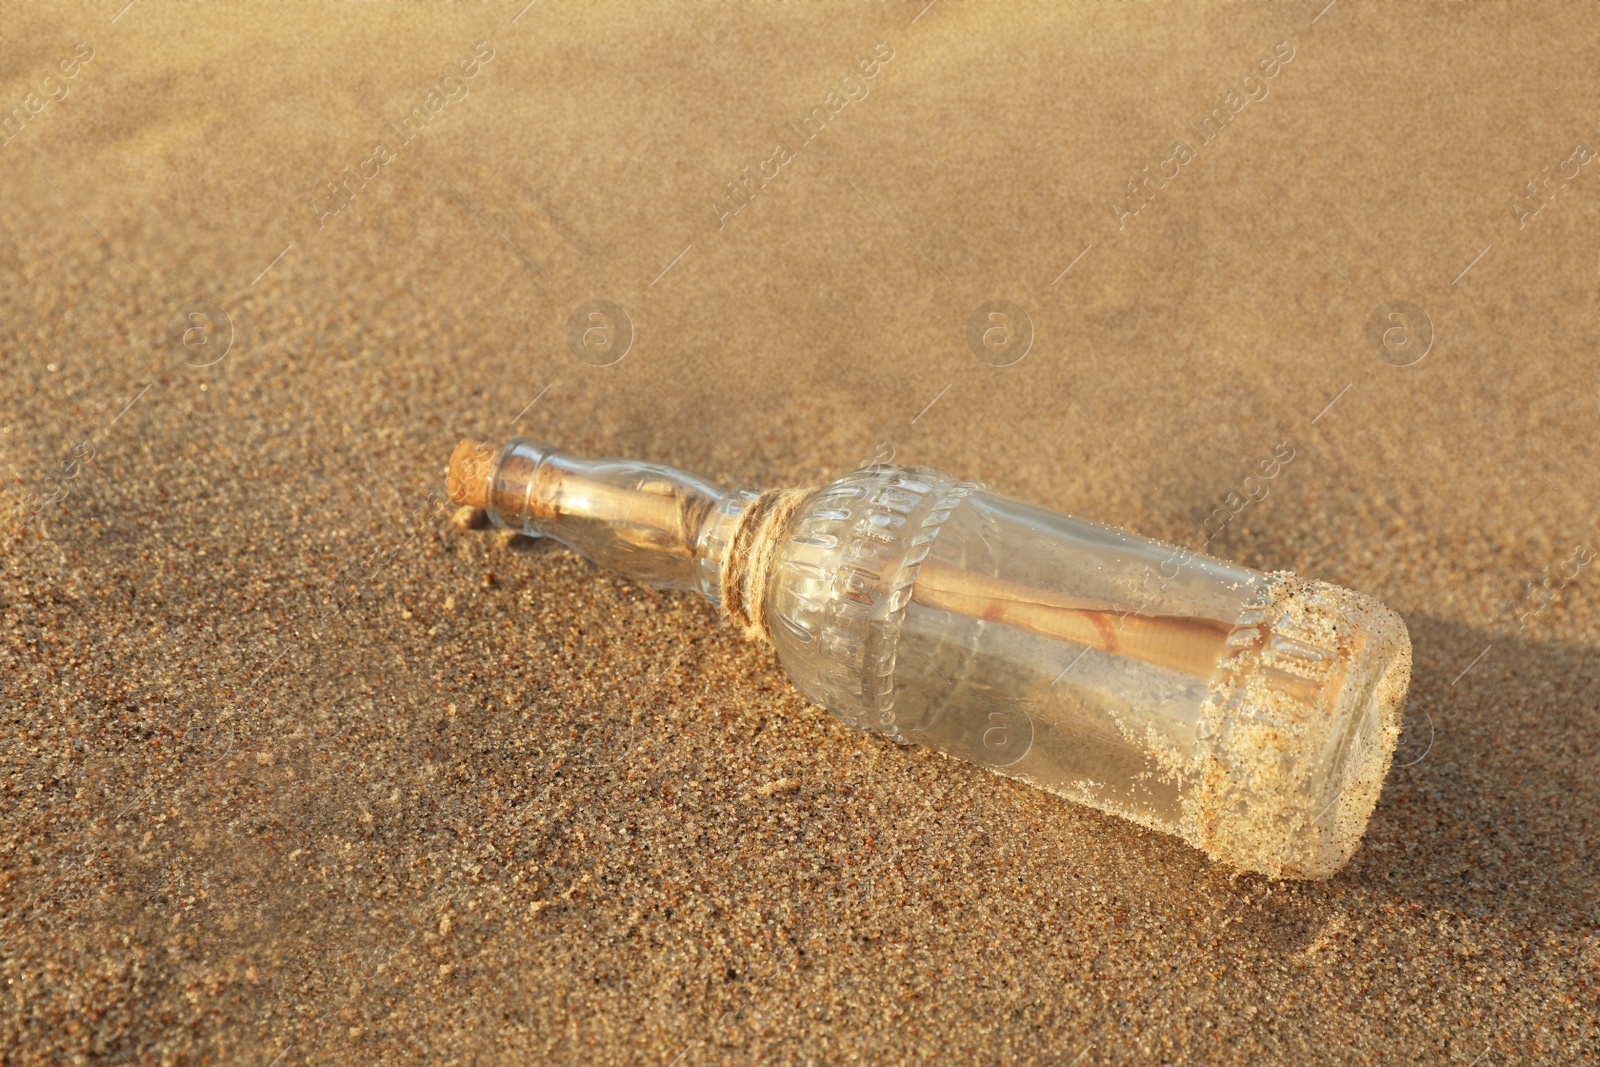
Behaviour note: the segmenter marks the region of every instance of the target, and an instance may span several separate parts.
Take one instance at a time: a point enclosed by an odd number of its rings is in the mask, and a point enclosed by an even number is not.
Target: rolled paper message
[[[647,584],[698,591],[752,636],[770,641],[790,679],[804,695],[855,727],[925,746],[1185,840],[1218,862],[1276,877],[1325,879],[1348,862],[1375,807],[1398,737],[1411,660],[1409,635],[1400,617],[1369,596],[1285,572],[1263,573],[1004,497],[931,468],[873,465],[815,489],[726,490],[687,472],[640,461],[582,459],[521,439],[499,448],[468,440],[456,447],[446,475],[451,501],[485,510],[494,525],[559,541],[603,566]]]

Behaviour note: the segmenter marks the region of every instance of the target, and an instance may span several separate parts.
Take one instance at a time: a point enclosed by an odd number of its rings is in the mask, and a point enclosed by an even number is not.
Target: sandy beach
[[[0,42],[0,1063],[562,1063],[1576,1063],[1600,1051],[1600,697],[1600,259],[1600,12],[1568,3],[984,4],[971,2],[250,4],[102,0],[8,6]],[[816,485],[876,459],[940,467],[1006,494],[1264,570],[1289,569],[1375,595],[1407,620],[1416,656],[1404,735],[1361,849],[1329,882],[1271,881],[1215,865],[1186,844],[931,752],[855,732],[797,694],[774,659],[694,595],[641,588],[551,544],[460,525],[444,502],[444,465],[459,439],[521,436],[587,453],[667,462],[732,486]],[[971,340],[994,307],[1015,332],[999,352]],[[1276,456],[1266,493],[1240,487]]]

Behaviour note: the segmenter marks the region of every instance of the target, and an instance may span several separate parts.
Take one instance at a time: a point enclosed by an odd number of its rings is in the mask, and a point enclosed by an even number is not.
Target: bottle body
[[[1372,810],[1395,743],[1409,663],[1409,642],[1400,619],[1368,597],[1283,575],[1271,576],[1005,498],[926,469],[878,467],[855,473],[818,491],[791,524],[768,590],[774,645],[800,690],[856,726],[932,748],[1189,841],[1217,859],[1274,875],[1324,878],[1348,860]]]
[[[934,749],[1189,841],[1215,859],[1272,876],[1326,878],[1350,857],[1376,802],[1398,734],[1410,663],[1409,637],[1398,616],[1367,596],[1283,573],[1269,575],[1009,499],[928,468],[873,465],[792,500],[780,519],[752,538],[750,518],[770,503],[765,494],[728,491],[673,469],[623,461],[575,459],[536,444],[515,442],[475,465],[452,463],[452,499],[482,506],[497,524],[555,538],[640,581],[699,591],[726,610],[725,599],[760,600],[759,622],[793,683],[809,698],[856,727]]]

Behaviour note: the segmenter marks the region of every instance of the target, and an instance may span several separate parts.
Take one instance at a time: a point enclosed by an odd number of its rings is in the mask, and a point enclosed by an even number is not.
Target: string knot
[[[720,574],[719,593],[723,614],[742,629],[748,639],[773,643],[766,608],[766,589],[783,535],[791,519],[814,490],[805,489],[770,489],[763,491],[743,509],[737,518]]]

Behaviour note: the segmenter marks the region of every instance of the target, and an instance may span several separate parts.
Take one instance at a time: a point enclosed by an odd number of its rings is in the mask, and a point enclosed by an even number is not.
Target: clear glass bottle
[[[600,564],[647,584],[696,590],[726,609],[731,566],[756,587],[744,595],[792,681],[806,696],[858,728],[923,745],[1182,838],[1221,862],[1276,877],[1326,878],[1348,861],[1373,810],[1395,746],[1410,668],[1410,639],[1399,616],[1365,595],[1284,573],[1265,574],[1007,498],[929,468],[876,465],[786,500],[778,515],[771,495],[724,489],[673,468],[632,461],[580,459],[522,440],[498,449],[468,441],[453,455],[447,485],[453,501],[484,508],[496,525],[558,540]],[[752,512],[764,509],[765,528],[753,533]]]

